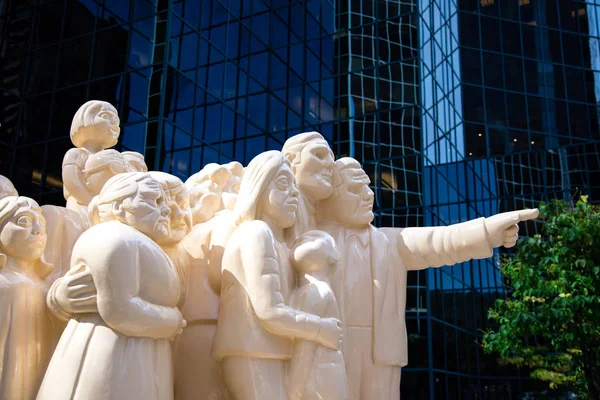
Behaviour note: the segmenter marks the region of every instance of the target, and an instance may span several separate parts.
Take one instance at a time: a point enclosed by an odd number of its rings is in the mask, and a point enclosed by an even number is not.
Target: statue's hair
[[[126,161],[130,166],[134,170],[130,172],[148,172],[148,168],[145,162],[144,154],[143,156],[140,152],[131,151],[125,151],[121,153]],[[139,171],[135,170],[135,168],[130,163],[135,162],[140,164],[143,170]]]
[[[247,221],[256,220],[260,198],[281,167],[285,164],[289,164],[281,151],[267,151],[256,156],[248,165],[245,170],[241,183],[237,201],[233,211],[236,217],[236,222],[238,225]]]
[[[155,186],[160,190],[160,183],[148,173],[136,172],[118,174],[112,177],[107,181],[98,195],[94,197],[88,206],[88,212],[92,225],[97,224],[103,221],[106,216],[99,210],[100,206],[114,203],[129,198],[134,197],[137,193],[139,189],[140,183],[145,182],[151,186]]]
[[[317,230],[311,230],[304,233],[295,240],[292,245],[290,249],[290,253],[293,257],[296,249],[301,246],[309,242],[312,242],[317,240],[330,238],[333,242],[333,237],[325,231]]]
[[[333,172],[332,180],[333,192],[330,198],[334,199],[340,196],[339,195],[337,188],[343,184],[346,183],[343,177],[342,171],[349,169],[362,169],[361,165],[356,159],[349,157],[344,157],[336,160],[335,165]]]
[[[333,243],[333,247],[337,252],[335,241],[331,235],[326,232],[319,230],[311,230],[304,233],[294,241],[290,249],[290,259],[295,269],[299,272],[299,267],[301,268],[302,263],[314,256],[314,248],[309,248],[302,251],[298,251],[303,245],[320,240],[324,241],[328,239]]]
[[[206,165],[200,171],[192,175],[186,180],[185,185],[190,192],[190,193],[194,193],[197,191],[196,187],[206,181],[211,180],[219,174],[229,174],[233,173],[228,169],[226,165],[221,165],[214,163],[210,163]],[[226,181],[221,185],[225,186]]]
[[[99,100],[90,100],[82,105],[75,114],[73,118],[70,130],[70,136],[73,143],[77,146],[83,145],[77,140],[77,133],[80,128],[94,125],[94,120],[97,114],[104,108],[112,109],[117,112],[116,108],[111,104],[107,102]],[[116,144],[116,138],[114,142],[106,147],[110,147]]]
[[[283,146],[282,151],[285,157],[289,160],[292,165],[300,163],[301,159],[300,155],[302,151],[308,144],[316,142],[322,142],[329,147],[329,145],[323,136],[320,133],[312,131],[314,132],[305,132],[291,137],[287,139]]]
[[[237,162],[238,161],[233,161],[229,163],[224,165],[232,174],[234,176],[240,177],[241,178],[243,176],[244,168],[241,163]]]
[[[107,149],[90,155],[89,155],[87,159],[85,164],[86,170],[95,170],[102,166],[109,165],[113,163],[117,162],[121,163],[124,168],[127,163],[125,159],[121,153],[116,150],[112,149]]]
[[[35,210],[41,214],[41,209],[38,203],[34,200],[28,197],[22,196],[8,196],[0,200],[0,233],[4,226],[8,219],[9,219],[22,207],[29,207]]]
[[[168,190],[172,190],[176,188],[180,188],[187,191],[187,189],[183,181],[179,178],[171,174],[165,172],[159,171],[151,171],[147,173],[151,176],[151,177],[155,179],[164,187]]]
[[[15,188],[13,184],[9,179],[2,175],[0,175],[0,188],[3,190],[0,190],[0,195],[3,195],[2,191],[6,189],[6,192],[4,192],[5,197],[8,196],[18,196],[18,193]]]

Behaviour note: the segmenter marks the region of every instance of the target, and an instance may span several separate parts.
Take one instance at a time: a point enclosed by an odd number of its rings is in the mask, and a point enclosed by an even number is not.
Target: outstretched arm
[[[472,259],[480,259],[492,256],[494,248],[502,246],[509,247],[514,246],[518,237],[518,223],[524,221],[536,218],[538,214],[538,209],[501,213],[488,218],[481,218],[461,223],[443,227],[409,228],[402,229],[386,228],[381,229],[391,240],[397,244],[399,252],[408,270],[417,270],[429,267],[438,267],[444,265],[452,265]]]

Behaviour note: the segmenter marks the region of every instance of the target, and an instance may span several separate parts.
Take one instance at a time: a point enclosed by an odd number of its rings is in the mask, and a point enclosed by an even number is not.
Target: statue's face
[[[47,241],[46,226],[45,220],[39,208],[21,207],[15,214],[4,226],[0,234],[0,241],[8,256],[30,261],[38,260],[42,255],[45,249]]]
[[[220,211],[223,207],[222,198],[222,192],[232,175],[224,166],[216,171],[207,179],[196,185],[191,190],[190,200],[192,205],[193,219],[194,224],[202,223],[212,218],[216,212]]]
[[[260,201],[259,209],[263,216],[269,218],[275,223],[282,228],[286,228],[290,227],[295,223],[298,205],[298,191],[295,185],[294,177],[289,167],[286,162],[279,170],[268,186],[262,194]]]
[[[171,210],[170,217],[170,240],[174,243],[178,243],[191,231],[192,223],[192,214],[189,199],[189,194],[186,188],[182,185],[170,188],[168,192],[167,204]]]
[[[191,196],[192,202],[193,223],[196,224],[204,222],[212,218],[216,212],[221,209],[221,190],[218,184],[211,180],[207,180],[195,186],[193,190],[194,194]]]
[[[319,140],[306,145],[300,153],[300,162],[293,165],[295,178],[298,186],[302,193],[313,201],[318,201],[329,197],[332,192],[332,172],[335,166],[333,153],[325,141]]]
[[[97,136],[109,138],[115,141],[117,140],[120,133],[120,122],[117,110],[111,105],[104,102],[101,108],[94,117],[94,126]]]
[[[170,209],[167,204],[167,199],[165,193],[156,180],[149,179],[139,183],[139,188],[135,197],[123,200],[123,206],[125,210],[125,222],[130,226],[145,234],[159,244],[163,244],[169,241],[170,233]]]
[[[363,227],[369,225],[372,221],[374,217],[373,211],[374,197],[374,193],[369,187],[370,180],[364,170],[356,168],[348,168],[341,171],[342,179],[342,184],[336,188],[339,197],[331,200],[335,202],[335,207],[332,207],[336,215],[336,219],[345,226],[352,227]]]

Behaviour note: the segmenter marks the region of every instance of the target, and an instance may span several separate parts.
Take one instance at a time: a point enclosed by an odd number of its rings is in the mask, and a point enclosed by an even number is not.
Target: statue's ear
[[[0,270],[1,270],[5,267],[7,260],[7,256],[3,254],[0,253]]]
[[[117,201],[113,201],[112,206],[112,211],[113,215],[121,219],[125,217],[125,209],[124,202],[123,200],[119,200]]]

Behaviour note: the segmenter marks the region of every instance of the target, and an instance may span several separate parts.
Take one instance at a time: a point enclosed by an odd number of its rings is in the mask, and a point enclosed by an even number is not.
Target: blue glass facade
[[[336,133],[340,153],[354,155],[365,164],[377,196],[377,224],[388,226],[446,225],[514,209],[535,206],[540,201],[556,197],[568,199],[578,190],[598,198],[598,51],[598,5],[593,1],[550,0],[370,1],[338,1],[338,88],[336,98],[341,127]],[[402,398],[519,398],[539,389],[526,372],[498,366],[495,356],[484,354],[477,343],[487,325],[487,308],[506,293],[495,258],[408,274],[407,324],[409,336],[409,364],[402,375]],[[396,88],[394,102],[387,99],[389,83]],[[523,226],[525,233],[537,232],[535,223]],[[390,60],[385,57],[396,45],[400,50]],[[406,73],[408,64],[415,67],[414,73]],[[396,70],[388,67],[397,63],[404,67]],[[385,29],[396,23],[397,30]]]
[[[120,113],[122,132],[117,148],[144,152],[148,167],[186,177],[210,162],[226,162],[235,159],[245,163],[265,149],[280,149],[288,135],[309,130],[318,130],[331,140],[334,127],[334,45],[335,23],[334,3],[327,0],[284,2],[261,1],[135,0],[130,1],[92,0],[61,0],[57,1],[3,1],[1,14],[3,73],[2,96],[1,173],[11,178],[22,193],[48,203],[63,204],[60,173],[62,156],[72,145],[69,138],[70,121],[78,107],[87,99],[101,99],[113,103]]]
[[[536,204],[554,197],[569,199],[577,189],[600,200],[599,111],[600,91],[599,2],[595,0],[319,0],[296,1],[258,0],[10,0],[0,2],[0,124],[0,173],[11,178],[20,192],[47,204],[62,204],[61,159],[70,146],[69,131],[72,116],[85,99],[101,99],[116,104],[123,124],[118,149],[144,152],[149,167],[185,178],[210,162],[247,161],[263,150],[280,149],[287,136],[315,129],[329,139],[337,155],[358,158],[371,178],[376,196],[376,225],[401,227],[450,224]],[[412,273],[408,277],[407,325],[409,336],[409,365],[402,373],[402,399],[518,398],[537,388],[524,371],[498,367],[494,356],[484,355],[477,342],[487,325],[487,307],[506,294],[495,259]],[[536,232],[536,224],[527,224],[526,233]]]

